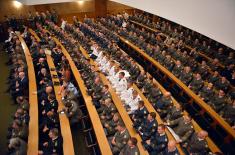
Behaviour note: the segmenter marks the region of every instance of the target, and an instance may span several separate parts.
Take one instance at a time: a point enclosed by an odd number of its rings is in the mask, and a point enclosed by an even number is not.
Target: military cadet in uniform
[[[223,109],[223,108],[226,104],[227,100],[225,94],[223,90],[219,90],[219,93],[214,95],[208,103],[216,112],[218,112]]]
[[[109,141],[111,146],[111,151],[112,149],[113,154],[117,154],[121,152],[120,151],[125,147],[125,144],[126,146],[128,141],[130,137],[130,136],[123,122],[120,122],[117,126],[117,131],[113,137],[109,137]]]
[[[132,89],[133,83],[133,82],[129,80],[128,79],[127,85],[127,89],[121,92],[120,96],[121,100],[125,101],[125,100],[131,96],[133,92],[133,87]]]
[[[202,130],[198,132],[193,134],[190,139],[183,144],[183,147],[185,147],[187,151],[188,154],[199,155],[207,155],[208,153],[208,145],[206,139],[206,138],[208,135],[208,133],[206,131]]]
[[[179,60],[177,60],[174,67],[173,66],[172,73],[177,77],[179,77],[181,73],[183,70],[183,66],[181,65],[181,61]]]
[[[125,146],[121,151],[119,154],[120,155],[140,155],[139,148],[138,150],[137,143],[137,139],[133,137],[131,137],[128,141],[127,145],[125,145]]]
[[[98,114],[100,115],[100,117],[102,124],[105,124],[103,123],[110,120],[114,117],[113,116],[116,112],[117,111],[115,106],[110,98],[109,98],[104,101],[105,103],[105,105],[103,109],[102,113]]]
[[[158,124],[157,123],[156,119],[155,121],[156,115],[156,113],[153,112],[149,113],[147,118],[138,126],[133,127],[135,128],[138,133],[139,131],[139,133],[144,141],[148,139],[156,133]]]
[[[12,138],[9,143],[8,148],[8,154],[11,155],[23,155],[27,154],[27,143],[23,140],[19,138]]]
[[[132,116],[133,124],[134,128],[136,126],[140,126],[142,122],[146,119],[149,113],[148,112],[145,106],[144,105],[144,101],[140,100],[138,105],[138,109],[134,111],[133,115]]]
[[[167,146],[168,140],[167,136],[165,132],[165,125],[163,124],[159,124],[158,127],[157,133],[155,135],[151,136],[151,138],[142,143],[146,150],[148,150],[148,152],[152,155],[159,154],[163,151],[164,151]]]
[[[173,128],[173,130],[178,137],[179,135],[179,139],[177,139],[177,142],[181,143],[187,141],[194,131],[193,126],[191,121],[191,117],[188,115],[184,115],[184,116],[177,119],[170,121],[166,121],[168,122],[164,124],[167,125]]]
[[[17,102],[19,106],[19,108],[21,108],[26,111],[30,110],[29,109],[29,105],[30,107],[28,100],[23,96],[21,96],[17,98]]]
[[[235,100],[233,100],[232,103],[230,103],[226,105],[225,106],[220,112],[220,115],[232,126],[234,126],[235,124]]]
[[[49,135],[50,138],[49,141],[43,143],[43,148],[37,153],[40,155],[53,154],[62,155],[63,153],[63,148],[62,150],[63,145],[63,141],[61,135],[60,137],[59,132],[57,128],[54,128],[50,130],[48,135]]]
[[[107,137],[108,136],[113,136],[115,134],[117,125],[118,125],[119,122],[120,124],[121,119],[119,113],[116,113],[112,116],[114,117],[110,120],[105,122],[102,123],[104,123],[103,125],[105,129]]]
[[[144,70],[141,70],[141,72],[139,76],[137,78],[136,85],[139,87],[137,88],[142,88],[144,85],[144,81],[146,77],[145,72]]]
[[[191,68],[188,66],[187,65],[181,73],[179,78],[184,84],[188,85],[189,83],[192,79],[193,75],[191,71]]]
[[[104,85],[102,89],[102,94],[101,98],[99,102],[102,102],[109,98],[111,98],[111,94],[109,92],[109,86],[108,85]]]
[[[171,121],[179,118],[182,117],[183,113],[182,108],[180,104],[177,104],[173,106],[169,108],[169,109],[165,118],[163,119],[166,120]]]
[[[50,130],[54,128],[58,128],[59,126],[59,119],[57,113],[49,111],[40,124],[39,127],[40,140],[43,141],[44,141],[48,138],[48,134]]]
[[[188,87],[196,93],[198,93],[198,92],[202,87],[204,83],[202,79],[200,74],[198,72],[190,83]]]
[[[209,68],[206,63],[206,61],[202,61],[201,63],[202,64],[198,66],[197,71],[202,77],[203,79],[207,78]]]
[[[215,87],[218,89],[220,89],[224,91],[225,92],[227,92],[229,88],[230,84],[228,80],[227,81],[226,77],[222,77],[221,79],[216,82],[215,83]]]
[[[176,146],[176,141],[172,140],[171,139],[168,143],[167,147],[166,148],[162,153],[162,155],[180,155]]]
[[[158,87],[157,85],[155,86],[153,86],[150,90],[149,94],[146,95],[146,96],[151,104],[157,103],[158,100],[162,97],[162,93]]]
[[[166,55],[166,59],[164,60],[163,64],[166,68],[166,70],[167,68],[170,72],[174,66],[174,63],[170,55]]]
[[[208,81],[209,82],[214,84],[218,81],[220,77],[219,76],[219,72],[218,71],[214,71],[214,73],[213,74],[209,76]]]
[[[55,100],[55,95],[53,94],[49,94],[48,99],[49,102],[46,102],[45,107],[42,111],[42,115],[45,116],[46,116],[47,112],[52,111],[52,112],[56,112],[58,108],[58,103],[56,99]]]
[[[200,98],[201,96],[201,99],[205,101],[206,102],[208,102],[210,99],[211,101],[211,99],[214,94],[213,88],[213,84],[211,83],[209,83],[203,87],[199,92],[198,94]]]
[[[157,111],[158,113],[159,111],[160,116],[163,117],[165,116],[169,107],[172,106],[172,102],[173,103],[171,98],[171,94],[170,92],[166,92],[155,104],[154,102],[154,107]]]
[[[82,112],[79,108],[77,103],[73,100],[66,100],[65,104],[64,102],[65,106],[65,109],[62,110],[65,111],[66,116],[68,117],[71,125],[73,125],[77,123],[78,123],[82,116]]]

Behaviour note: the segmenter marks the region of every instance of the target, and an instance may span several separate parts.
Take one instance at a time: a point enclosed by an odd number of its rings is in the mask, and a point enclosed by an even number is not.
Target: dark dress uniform
[[[162,153],[161,155],[180,155],[177,149],[177,148],[173,151],[170,152],[170,150],[169,152],[167,147]]]
[[[144,120],[140,125],[140,126],[134,128],[138,131],[139,131],[143,141],[147,140],[148,139],[155,134],[156,134],[157,129],[158,125],[157,121],[155,119],[151,121],[150,121],[146,119],[145,118],[145,122]]]
[[[156,135],[152,136],[150,139],[150,145],[149,145],[145,142],[143,142],[143,145],[147,151],[151,154],[158,154],[163,151],[164,151],[167,146],[168,140],[168,139],[166,134],[162,134],[156,133]]]
[[[50,139],[48,142],[48,146],[43,149],[43,153],[47,155],[48,153],[48,155],[51,154],[55,154],[62,155],[63,153],[63,147],[62,149],[63,145],[63,141],[62,137],[59,136],[55,139]]]
[[[228,91],[230,84],[228,81],[223,82],[220,80],[215,82],[215,86],[218,90],[222,90],[226,92]]]
[[[143,108],[139,108],[135,111],[134,112],[132,117],[133,119],[133,126],[135,127],[136,126],[140,126],[142,122],[146,119],[149,113],[148,112],[146,108],[147,107],[141,107]]]
[[[157,109],[157,110],[159,113],[162,118],[165,114],[166,115],[168,108],[172,105],[172,101],[171,98],[167,98],[163,96],[157,101],[158,102],[154,104],[154,108]]]

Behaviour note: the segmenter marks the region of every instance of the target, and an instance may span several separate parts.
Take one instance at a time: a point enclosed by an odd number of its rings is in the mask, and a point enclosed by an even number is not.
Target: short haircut
[[[120,122],[119,121],[118,126],[125,128],[125,126],[124,122]]]
[[[163,124],[159,124],[158,127],[160,127],[165,130],[165,125]]]
[[[48,98],[51,100],[54,100],[55,99],[55,95],[53,94],[49,94]]]
[[[125,76],[125,73],[123,72],[118,73],[121,74],[123,76]]]
[[[136,146],[137,144],[137,139],[135,137],[131,137],[130,140],[132,144]]]
[[[139,103],[140,105],[144,105],[144,101],[140,100]]]
[[[55,136],[58,136],[59,134],[59,130],[56,128],[54,128],[50,130]]]
[[[155,112],[151,112],[150,115],[152,118],[156,118],[156,113]]]

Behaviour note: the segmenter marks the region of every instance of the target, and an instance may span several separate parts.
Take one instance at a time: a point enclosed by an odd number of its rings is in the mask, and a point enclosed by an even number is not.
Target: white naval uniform
[[[133,98],[133,95],[131,96],[125,101],[126,105],[130,106],[130,112],[129,110],[128,114],[132,114],[134,111],[138,109],[138,106],[139,102],[141,99],[139,95],[135,98]]]
[[[116,83],[114,83],[114,88],[116,89],[117,93],[121,93],[121,92],[126,90],[127,88],[127,81],[125,77],[121,79],[118,79]]]

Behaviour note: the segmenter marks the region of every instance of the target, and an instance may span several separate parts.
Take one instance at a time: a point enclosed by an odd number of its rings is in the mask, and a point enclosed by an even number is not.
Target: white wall
[[[111,0],[113,1],[127,5],[136,8],[140,9],[159,16],[175,22],[191,29],[211,38],[226,45],[231,48],[235,49],[235,0]]]

